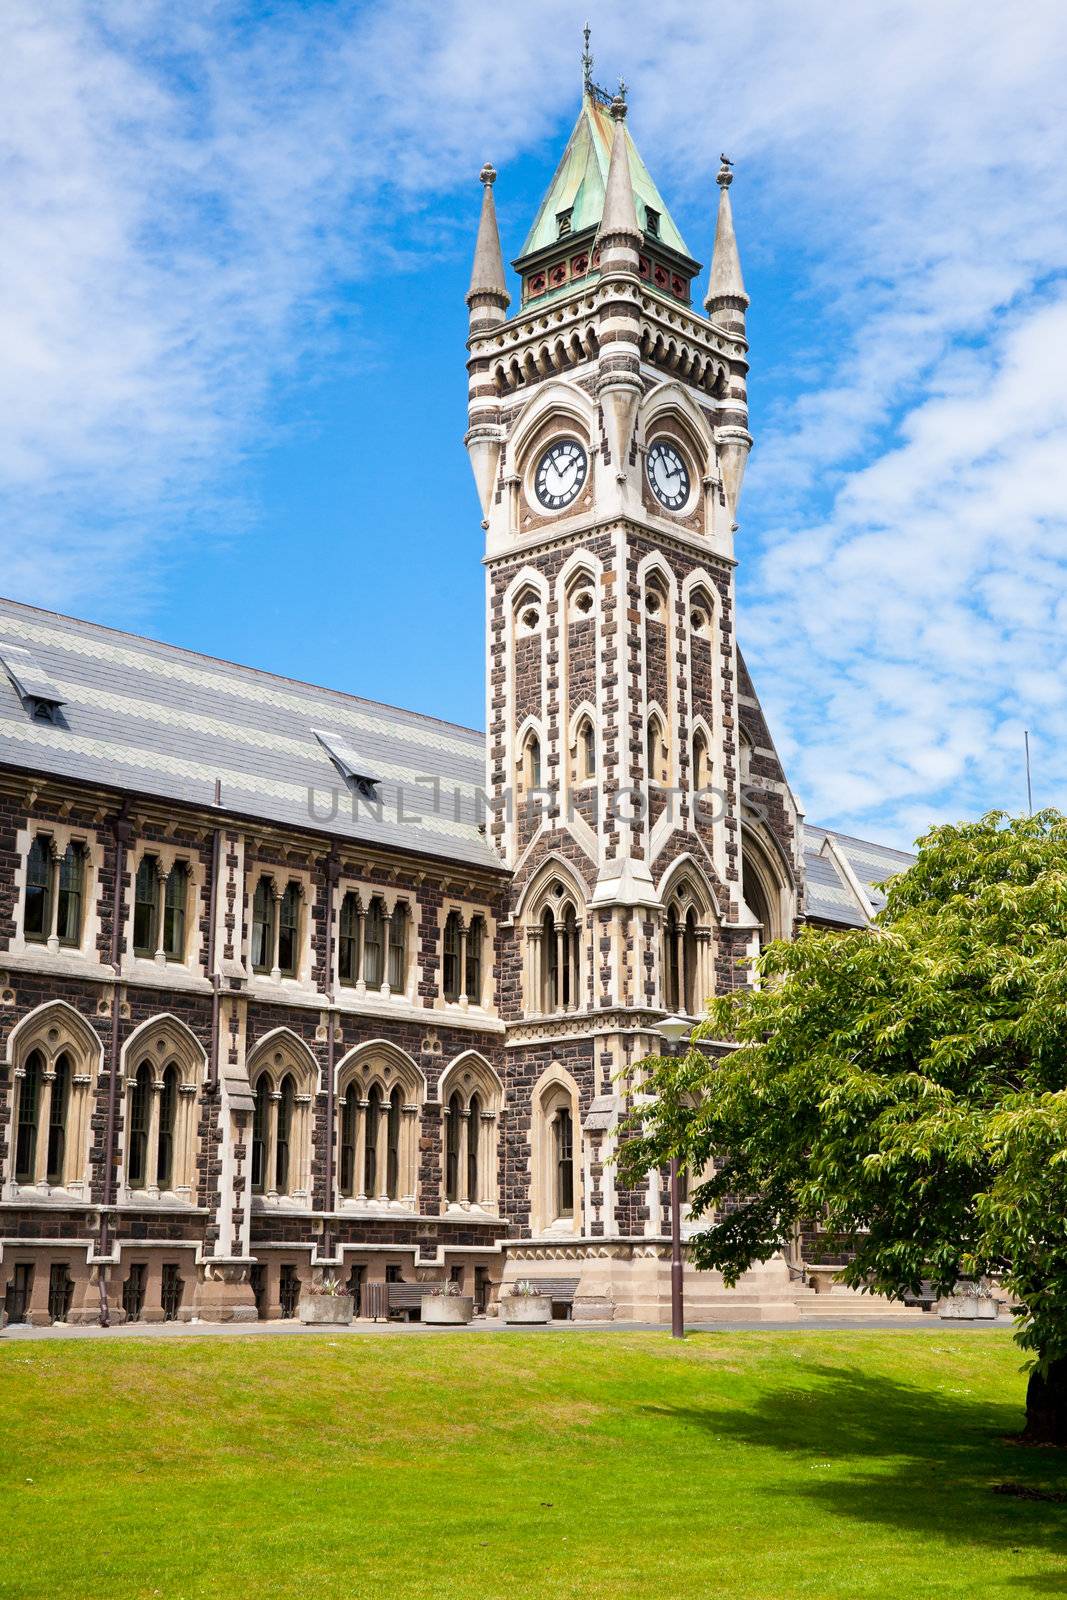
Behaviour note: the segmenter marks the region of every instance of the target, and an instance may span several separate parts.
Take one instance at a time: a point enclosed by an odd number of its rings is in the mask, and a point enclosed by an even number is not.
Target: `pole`
[[[679,1177],[677,1157],[672,1156],[670,1164],[670,1193],[672,1250],[671,1271],[672,1339],[684,1339],[684,1298],[683,1279],[684,1267],[682,1258]]]
[[[1024,730],[1024,736],[1027,792],[1028,806],[1028,815],[1033,816],[1031,769],[1029,739],[1028,730]]]

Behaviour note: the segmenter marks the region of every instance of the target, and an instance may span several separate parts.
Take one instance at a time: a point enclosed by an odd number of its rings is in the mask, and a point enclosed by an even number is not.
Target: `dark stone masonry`
[[[724,167],[708,297],[698,310],[697,273],[663,200],[633,182],[626,122],[589,86],[565,161],[516,262],[523,300],[511,318],[488,168],[470,292],[468,448],[486,537],[488,726],[483,733],[0,600],[0,1300],[6,1320],[237,1319],[294,1315],[300,1295],[335,1277],[366,1298],[378,1284],[456,1279],[491,1313],[500,1288],[523,1276],[573,1282],[561,1314],[662,1318],[669,1302],[669,1206],[663,1173],[624,1190],[615,1166],[621,1119],[641,1103],[642,1059],[663,1049],[656,1028],[668,1011],[698,1018],[708,997],[748,982],[761,945],[809,920],[828,927],[864,926],[905,856],[804,824],[737,643],[734,572],[744,546],[737,515],[748,448],[746,306]],[[744,1304],[787,1300],[791,1272],[821,1250],[816,1229],[739,1293]],[[581,205],[562,203],[576,168],[584,170]],[[730,1297],[711,1279],[695,1293]]]

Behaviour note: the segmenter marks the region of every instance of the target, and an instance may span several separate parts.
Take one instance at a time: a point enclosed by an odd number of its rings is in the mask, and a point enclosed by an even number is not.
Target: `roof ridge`
[[[879,843],[875,840],[843,832],[825,825],[804,821],[804,830],[830,836],[836,839],[845,841],[855,844],[866,845],[877,850],[914,859],[914,852],[905,850],[898,847]]]
[[[71,623],[122,639],[155,646],[182,656],[243,672],[255,677],[335,696],[346,702],[411,718],[420,722],[431,723],[484,740],[484,731],[437,716],[361,696],[325,685],[256,667],[152,637],[48,608],[36,606],[0,594],[0,620],[6,607],[56,621]]]

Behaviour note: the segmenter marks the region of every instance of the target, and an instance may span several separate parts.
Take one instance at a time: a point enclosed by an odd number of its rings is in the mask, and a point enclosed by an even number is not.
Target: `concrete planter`
[[[353,1295],[324,1295],[311,1293],[302,1296],[299,1303],[299,1320],[304,1325],[347,1325],[351,1323],[353,1315]]]
[[[938,1315],[941,1319],[956,1320],[990,1320],[995,1319],[997,1311],[996,1303],[991,1299],[966,1294],[949,1296],[938,1302]]]
[[[420,1312],[422,1323],[435,1326],[451,1326],[466,1325],[472,1320],[474,1305],[473,1296],[441,1296],[427,1295],[422,1298]]]
[[[501,1295],[499,1303],[501,1316],[505,1323],[519,1325],[543,1325],[552,1321],[552,1304],[549,1296],[539,1295]]]

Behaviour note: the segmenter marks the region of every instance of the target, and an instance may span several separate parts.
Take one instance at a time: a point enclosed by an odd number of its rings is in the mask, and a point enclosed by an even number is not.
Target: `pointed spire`
[[[498,174],[488,161],[481,170],[480,179],[483,185],[483,200],[469,290],[466,297],[472,328],[492,326],[503,320],[511,298],[507,289],[492,187]]]
[[[745,309],[749,303],[743,280],[728,191],[733,179],[732,162],[723,154],[721,167],[717,177],[720,193],[716,232],[708,291],[705,306],[710,315],[723,310],[735,314],[726,320],[739,321],[743,330]]]
[[[643,240],[635,205],[625,127],[627,109],[623,87],[620,83],[620,90],[612,101],[610,107],[614,128],[603,211],[597,235],[598,243],[616,242],[623,252],[632,254],[634,269],[637,264],[637,251]]]

